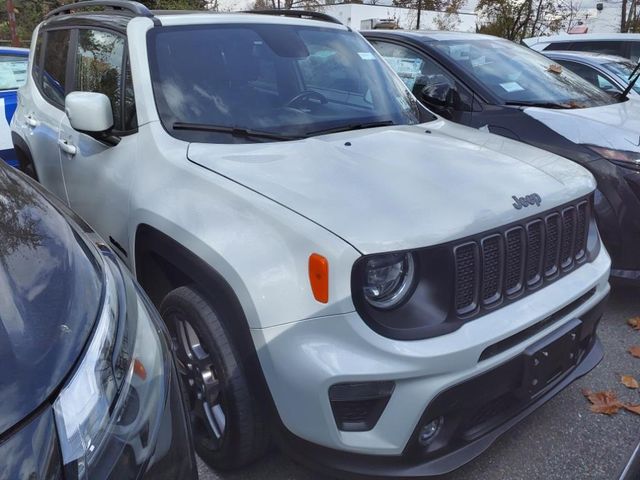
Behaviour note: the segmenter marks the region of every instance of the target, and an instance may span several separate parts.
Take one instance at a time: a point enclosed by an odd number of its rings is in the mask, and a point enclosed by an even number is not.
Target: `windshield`
[[[625,86],[629,83],[630,77],[633,72],[635,65],[631,62],[625,62],[621,61],[619,62],[613,62],[604,64],[603,67],[617,77],[623,82]],[[636,82],[636,83],[633,87],[634,91],[640,94],[640,83]]]
[[[268,24],[227,24],[160,28],[152,30],[148,40],[154,93],[159,113],[164,126],[173,136],[190,141],[226,143],[285,140],[349,129],[395,124],[414,124],[420,121],[417,101],[365,41],[353,32],[333,28]]]
[[[528,48],[500,39],[477,39],[469,41],[441,41],[434,44],[436,48],[453,60],[463,69],[486,87],[506,104],[525,105],[537,105],[558,108],[582,108],[606,105],[616,102],[616,99],[592,85],[567,69],[561,67],[546,57]]]
[[[16,90],[26,82],[28,58],[26,56],[6,55],[0,55],[0,90]]]

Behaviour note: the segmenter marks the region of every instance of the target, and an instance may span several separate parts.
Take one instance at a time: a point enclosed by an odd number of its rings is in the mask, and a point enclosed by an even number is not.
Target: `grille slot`
[[[576,261],[580,261],[584,259],[586,255],[586,246],[588,231],[588,202],[582,202],[577,207],[576,235],[575,238],[575,257]]]
[[[478,266],[478,246],[474,241],[455,248],[454,255],[456,264],[455,273],[456,288],[455,295],[455,299],[456,311],[462,315],[467,314],[475,310],[477,306],[478,278],[479,269]]]
[[[481,285],[482,291],[482,304],[487,305],[495,303],[500,300],[502,293],[503,265],[504,259],[502,237],[498,234],[482,239],[482,281]]]
[[[576,211],[575,207],[570,207],[562,211],[562,234],[561,247],[560,264],[563,269],[567,269],[572,266],[575,254],[573,250],[575,243],[576,219]]]
[[[558,269],[560,249],[560,233],[561,231],[560,216],[557,212],[547,216],[545,223],[546,231],[546,244],[544,260],[544,273],[545,277],[553,277],[558,273],[559,269]]]
[[[508,300],[553,281],[587,258],[586,249],[591,213],[590,201],[583,200],[576,204],[543,214],[505,229],[482,234],[453,248],[455,267],[455,283],[454,306],[457,316],[467,318],[480,314],[482,309],[498,306],[505,298]]]
[[[543,224],[541,220],[536,220],[531,222],[527,226],[527,243],[526,266],[526,281],[528,286],[533,287],[540,283],[542,277],[541,277],[543,253],[544,242],[543,235]]]
[[[521,227],[516,227],[507,231],[505,235],[506,239],[506,252],[505,293],[509,296],[515,295],[521,291],[523,287],[524,265],[525,254],[524,256],[525,244],[524,229]]]

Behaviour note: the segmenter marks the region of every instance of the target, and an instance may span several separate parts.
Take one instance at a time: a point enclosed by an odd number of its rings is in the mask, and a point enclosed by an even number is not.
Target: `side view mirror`
[[[113,116],[111,104],[107,96],[101,93],[91,92],[70,92],[65,99],[65,112],[69,120],[71,127],[76,130],[111,145],[117,144],[119,140],[110,133],[113,126]]]
[[[438,110],[454,108],[456,105],[456,101],[455,101],[457,93],[448,83],[438,83],[424,86],[419,93],[419,99],[425,104]]]

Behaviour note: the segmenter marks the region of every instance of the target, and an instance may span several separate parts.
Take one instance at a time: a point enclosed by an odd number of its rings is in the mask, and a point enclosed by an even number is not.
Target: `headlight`
[[[591,145],[587,145],[588,148],[600,155],[604,158],[614,162],[620,163],[624,166],[640,167],[640,152],[636,152],[612,149]]]
[[[130,476],[125,469],[144,465],[151,456],[165,401],[167,389],[165,374],[167,369],[164,340],[151,319],[147,305],[128,278],[124,278],[114,260],[105,255],[105,275],[103,307],[91,340],[78,366],[54,403],[54,409],[65,470],[65,478],[100,478]]]
[[[394,253],[374,256],[368,259],[365,266],[363,291],[366,299],[371,305],[377,308],[387,310],[398,306],[405,300],[412,291],[416,274],[414,253]]]

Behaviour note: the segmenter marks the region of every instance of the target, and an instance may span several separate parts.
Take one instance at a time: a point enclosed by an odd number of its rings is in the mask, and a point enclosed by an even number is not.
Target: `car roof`
[[[539,43],[570,42],[593,41],[640,41],[640,34],[636,33],[603,33],[569,34],[565,33],[556,35],[533,37],[527,38],[522,41],[528,45],[533,45]]]
[[[25,48],[11,47],[6,47],[0,46],[0,55],[5,55],[10,54],[8,55],[28,56],[29,52],[29,49]]]
[[[400,37],[408,38],[422,42],[432,42],[450,40],[479,40],[483,39],[500,40],[509,41],[504,39],[490,35],[475,33],[447,31],[425,30],[415,31],[417,30],[386,30],[379,29],[375,30],[367,30],[359,32],[366,36],[377,36]]]
[[[544,55],[550,58],[583,60],[592,64],[597,64],[616,63],[623,62],[627,63],[631,61],[624,57],[609,54],[594,52],[563,51],[554,50],[552,51],[543,51]]]
[[[243,12],[223,13],[208,11],[166,10],[150,10],[148,18],[152,19],[158,26],[201,24],[249,23],[318,26],[347,30],[349,29],[339,21],[327,16],[325,21],[321,18],[300,18],[291,16],[294,11],[289,11],[286,15]],[[43,23],[44,27],[83,25],[84,24],[96,24],[125,32],[129,22],[133,19],[144,15],[133,15],[128,12],[122,12],[110,10],[66,13],[49,17]]]

